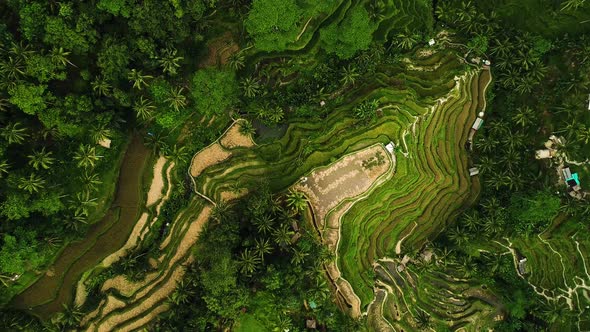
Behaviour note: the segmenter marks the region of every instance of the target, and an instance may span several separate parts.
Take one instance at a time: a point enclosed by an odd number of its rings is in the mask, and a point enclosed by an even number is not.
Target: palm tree
[[[246,248],[240,255],[238,263],[241,272],[246,275],[251,275],[258,267],[261,262],[261,258],[249,249],[251,248]]]
[[[424,310],[418,308],[416,316],[414,317],[417,327],[422,330],[429,328],[431,324],[430,317]]]
[[[284,117],[284,112],[282,108],[278,106],[277,106],[271,110],[273,111],[268,115],[269,120],[275,124],[276,124],[282,121]]]
[[[79,178],[82,183],[84,187],[87,191],[95,191],[102,182],[102,181],[99,180],[99,177],[97,173],[90,173],[86,170],[84,173],[79,176]]]
[[[244,68],[245,64],[244,62],[245,58],[241,51],[230,55],[228,59],[228,64],[229,68],[235,71],[237,71],[243,68]]]
[[[25,44],[21,41],[19,44],[13,42],[9,50],[9,54],[11,54],[15,56],[15,57],[24,61],[29,59],[30,56],[36,53],[29,44]]]
[[[353,85],[357,81],[356,80],[360,75],[357,71],[357,69],[350,64],[348,66],[344,68],[342,74],[343,74],[341,80],[340,78],[340,82],[344,85]]]
[[[129,81],[133,83],[133,87],[139,89],[137,90],[142,90],[142,87],[145,86],[147,87],[148,85],[146,81],[154,77],[150,75],[144,75],[141,70],[131,69],[128,74],[128,77]]]
[[[512,116],[512,120],[523,128],[535,124],[533,120],[535,115],[532,109],[528,107],[521,107],[516,109],[516,113]]]
[[[286,198],[287,206],[291,208],[296,211],[302,211],[306,209],[307,207],[307,199],[303,193],[303,192],[292,190],[290,190]]]
[[[302,249],[294,248],[292,250],[291,264],[300,265],[302,265],[305,259],[309,254],[303,250]]]
[[[111,91],[112,87],[107,81],[107,80],[99,76],[91,83],[91,86],[93,90],[93,92],[99,96],[109,96]]]
[[[170,91],[169,96],[165,101],[169,103],[172,108],[177,112],[182,108],[186,107],[187,101],[186,96],[184,96],[183,92],[184,88],[182,87],[175,87]]]
[[[447,231],[447,237],[456,245],[460,247],[461,246],[465,244],[469,241],[469,237],[466,232],[465,232],[458,226],[454,227],[456,228],[451,228],[451,229]]]
[[[477,265],[476,263],[471,256],[465,255],[460,258],[459,261],[458,271],[462,273],[464,277],[468,278],[476,274],[477,269]]]
[[[272,253],[273,249],[273,248],[268,238],[257,238],[255,241],[255,252],[260,258],[263,263],[264,261],[264,255]]]
[[[140,95],[140,99],[134,103],[133,108],[135,112],[137,117],[143,121],[146,121],[152,118],[153,114],[154,111],[156,107],[147,99]]]
[[[0,179],[3,175],[4,174],[8,174],[10,166],[10,164],[5,159],[1,159],[0,162]]]
[[[275,221],[271,216],[267,214],[264,214],[259,217],[258,217],[253,220],[253,224],[257,227],[258,232],[265,235],[272,232],[274,227],[274,221]]]
[[[163,55],[157,60],[162,69],[164,73],[167,73],[173,76],[177,74],[177,70],[180,66],[179,62],[185,59],[181,56],[177,56],[177,49],[173,48],[167,48],[163,51]]]
[[[79,306],[69,306],[63,303],[64,310],[56,315],[52,320],[53,323],[63,328],[68,329],[78,327],[84,315]]]
[[[188,303],[190,299],[190,297],[194,295],[194,291],[189,283],[182,280],[177,283],[175,290],[169,298],[170,302],[176,305],[184,305]]]
[[[279,246],[284,247],[290,244],[291,238],[294,233],[288,224],[283,224],[279,226],[281,227],[276,228],[273,232],[274,239],[275,241]]]
[[[173,162],[178,163],[183,163],[187,161],[189,157],[188,147],[184,146],[179,147],[176,143],[171,147],[173,148],[165,149],[168,150],[164,152],[165,156],[172,160]]]
[[[83,168],[94,168],[98,160],[103,156],[96,154],[96,147],[85,144],[80,144],[78,151],[74,155],[73,159],[77,161],[78,167]]]
[[[110,129],[106,128],[106,126],[102,125],[98,126],[94,126],[91,131],[91,136],[92,140],[96,143],[98,143],[102,141],[110,139],[112,137],[112,133]]]
[[[53,164],[55,159],[51,156],[52,152],[45,150],[45,146],[40,150],[34,150],[33,153],[27,156],[29,160],[28,164],[32,166],[35,170],[39,170],[39,168],[48,169]]]
[[[290,331],[293,327],[292,321],[291,320],[288,316],[284,315],[279,315],[276,322],[274,323],[274,327],[273,331],[280,331],[278,332]]]
[[[242,134],[247,136],[256,134],[255,133],[255,129],[251,121],[245,120],[240,122],[240,127],[239,129]]]
[[[575,10],[584,5],[584,4],[586,0],[567,0],[562,3],[563,4],[561,10],[561,11],[570,10]]]
[[[76,67],[74,64],[69,61],[67,57],[72,53],[64,50],[63,47],[54,47],[49,53],[51,61],[55,64],[62,64],[60,65],[64,66],[67,64],[69,64],[75,67]]]
[[[483,227],[489,237],[493,236],[497,234],[503,230],[504,226],[500,218],[485,218],[484,221]]]
[[[164,136],[159,132],[151,133],[151,132],[145,137],[144,142],[145,146],[146,146],[152,149],[156,152],[158,153],[161,151],[166,150],[167,146],[165,141],[166,137]]]
[[[76,215],[84,216],[88,216],[91,208],[95,207],[97,205],[96,198],[92,198],[89,191],[83,191],[77,193],[74,199],[70,200],[70,208],[73,209]]]
[[[487,137],[480,137],[480,138],[476,140],[474,144],[476,148],[486,153],[490,152],[494,150],[498,143],[498,141],[493,138],[489,136]]]
[[[530,93],[533,89],[533,87],[539,82],[536,82],[534,78],[527,75],[528,76],[522,76],[517,80],[515,90],[521,94],[523,94]]]
[[[4,78],[8,81],[18,81],[21,76],[25,74],[25,67],[23,61],[20,59],[9,56],[7,60],[0,62],[0,72]]]
[[[413,48],[417,43],[419,39],[419,35],[410,32],[406,29],[405,31],[396,35],[396,45],[404,50],[408,50]]]
[[[18,183],[18,188],[27,191],[31,194],[35,192],[39,192],[40,190],[44,188],[45,182],[45,180],[38,176],[34,173],[30,173],[29,177],[23,177],[19,178]]]
[[[470,231],[474,231],[478,229],[481,224],[481,221],[477,212],[473,213],[465,213],[462,219],[462,224]]]
[[[496,190],[498,190],[503,187],[507,186],[509,183],[509,181],[505,173],[494,173],[485,181],[486,185],[488,185],[492,187]]]
[[[252,98],[256,96],[260,93],[260,86],[259,81],[251,77],[248,77],[242,80],[240,85],[244,96],[248,98]]]
[[[513,51],[512,42],[506,37],[505,36],[503,40],[495,39],[494,40],[494,44],[495,46],[491,48],[491,52],[492,54],[497,56],[500,58],[507,58],[511,53],[512,55]]]
[[[590,127],[588,127],[582,126],[581,130],[577,133],[577,137],[578,141],[585,143],[583,144],[588,144],[590,141]]]
[[[74,215],[68,216],[67,217],[63,219],[64,227],[68,230],[75,231],[73,232],[78,232],[80,229],[81,224],[87,224],[87,219],[86,215],[77,211],[75,211]]]
[[[22,127],[20,122],[12,122],[7,124],[5,128],[3,128],[0,134],[7,140],[8,144],[12,144],[14,143],[18,144],[22,144],[24,140],[28,135],[26,132],[26,128]]]
[[[476,164],[481,174],[487,174],[492,172],[496,164],[495,159],[487,156],[481,156]]]

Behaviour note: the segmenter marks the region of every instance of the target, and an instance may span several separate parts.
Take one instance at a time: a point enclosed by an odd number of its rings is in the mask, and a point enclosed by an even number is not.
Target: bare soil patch
[[[197,177],[201,174],[203,170],[224,160],[231,156],[231,152],[227,151],[218,143],[215,143],[198,152],[193,158],[191,164],[190,172],[193,177]]]
[[[386,156],[390,153],[380,144],[349,154],[338,161],[326,167],[318,168],[311,173],[305,183],[299,182],[294,188],[305,193],[314,209],[317,220],[324,220],[327,213],[343,201],[360,195],[367,191],[372,185],[374,181],[386,172],[391,167],[391,160]]]
[[[250,135],[244,135],[240,130],[240,122],[236,122],[235,124],[231,126],[229,130],[224,134],[220,141],[221,145],[226,148],[230,149],[238,147],[251,147],[255,145]]]
[[[150,188],[148,192],[146,204],[148,207],[152,205],[157,202],[160,198],[164,187],[164,181],[162,171],[164,166],[166,162],[166,158],[164,156],[160,156],[154,166],[153,171],[153,177],[152,182]]]
[[[229,158],[232,154],[228,149],[239,147],[250,147],[254,146],[254,142],[250,136],[242,134],[240,131],[240,120],[233,123],[220,138],[219,140],[195,154],[191,162],[190,173],[193,177],[197,177],[207,168]]]

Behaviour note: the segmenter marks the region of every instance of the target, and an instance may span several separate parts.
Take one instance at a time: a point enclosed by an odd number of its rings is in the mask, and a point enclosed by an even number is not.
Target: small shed
[[[518,270],[521,275],[523,275],[527,273],[527,267],[526,262],[527,264],[527,259],[528,258],[524,257],[520,259],[518,263]]]
[[[548,149],[544,149],[540,150],[537,150],[535,154],[535,158],[538,159],[548,159],[553,158],[554,154],[554,150]]]
[[[590,95],[589,93],[588,104],[588,110],[590,110]]]
[[[429,46],[432,46],[436,44],[434,43],[436,43],[434,39],[430,39],[428,42]]]
[[[477,130],[479,130],[483,124],[483,119],[479,117],[478,116],[472,126],[472,129]]]
[[[569,180],[572,176],[571,169],[570,171],[569,167],[564,167],[562,170],[562,174],[564,178],[564,179],[566,182],[568,178]]]
[[[385,146],[385,147],[388,152],[392,154],[394,154],[395,146],[396,145],[392,142],[391,142],[389,143]]]
[[[479,174],[479,169],[477,167],[473,167],[469,169],[469,172],[470,176],[474,176]]]
[[[573,188],[573,187],[580,186],[580,183],[578,173],[573,173],[570,178],[566,178],[566,182],[569,186]]]

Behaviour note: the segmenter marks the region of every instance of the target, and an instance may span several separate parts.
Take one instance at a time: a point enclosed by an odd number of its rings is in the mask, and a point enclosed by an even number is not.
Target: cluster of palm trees
[[[270,206],[267,210],[262,207],[251,210],[252,216],[251,222],[255,229],[256,237],[252,246],[243,248],[238,257],[238,264],[242,273],[247,276],[253,275],[262,265],[267,257],[277,251],[290,253],[292,264],[299,265],[303,264],[306,258],[310,253],[291,242],[298,227],[292,226],[300,223],[299,213],[307,208],[307,200],[301,191],[290,191],[285,195],[279,195],[269,200]]]

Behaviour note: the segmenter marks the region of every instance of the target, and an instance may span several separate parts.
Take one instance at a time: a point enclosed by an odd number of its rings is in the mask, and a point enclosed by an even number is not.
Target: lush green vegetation
[[[109,329],[279,331],[304,331],[308,319],[327,331],[396,330],[584,330],[590,329],[587,306],[590,200],[569,197],[556,169],[566,163],[579,174],[583,191],[590,182],[590,112],[587,107],[590,84],[590,3],[584,0],[526,1],[244,0],[107,0],[91,1],[9,0],[0,2],[0,304],[0,330]],[[338,220],[338,246],[330,247],[331,226],[319,225],[302,194],[290,188],[317,167],[330,165],[341,157],[372,144],[395,142],[395,174],[350,205]],[[187,175],[192,155],[209,145],[239,116],[240,132],[255,139],[254,147],[219,146],[219,153],[228,155],[210,164],[197,178]],[[535,154],[552,134],[560,139],[554,159],[535,161]],[[354,294],[345,296],[326,270],[334,262]],[[127,242],[142,219],[145,223],[133,245],[107,265],[104,260]],[[466,147],[469,130],[479,111],[485,111],[483,127]],[[147,204],[151,182],[164,181],[157,203]],[[358,298],[364,319],[350,318],[352,304],[346,296]],[[168,160],[157,174],[152,167],[161,155]],[[480,175],[470,178],[468,168],[477,166]],[[383,162],[378,156],[365,167]],[[491,68],[483,67],[482,60],[491,60]],[[518,264],[526,256],[526,268]]]

